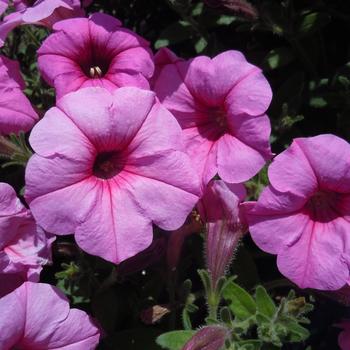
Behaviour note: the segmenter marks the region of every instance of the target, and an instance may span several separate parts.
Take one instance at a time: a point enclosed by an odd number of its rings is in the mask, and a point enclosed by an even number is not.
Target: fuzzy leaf
[[[254,300],[251,295],[238,285],[234,282],[230,282],[226,287],[223,292],[223,296],[225,300],[229,303],[229,307],[234,314],[238,319],[243,320],[247,319],[255,315],[256,311],[256,305]]]
[[[189,341],[196,332],[195,331],[187,330],[180,330],[178,331],[173,331],[165,333],[156,338],[156,343],[159,345],[164,349],[171,350],[181,350],[186,343],[188,341]]]
[[[258,312],[264,315],[269,318],[272,318],[275,314],[277,309],[275,304],[274,302],[268,294],[266,290],[262,286],[258,286],[256,290],[256,304]]]

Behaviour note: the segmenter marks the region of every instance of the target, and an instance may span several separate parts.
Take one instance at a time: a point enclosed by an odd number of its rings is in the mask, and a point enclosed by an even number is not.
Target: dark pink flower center
[[[223,132],[226,132],[227,128],[226,111],[221,107],[217,107],[209,109],[209,112],[217,125]]]
[[[323,191],[318,191],[310,198],[306,205],[306,209],[309,215],[314,221],[321,222],[327,222],[342,216],[339,209],[339,203],[341,199],[341,194],[333,192]]]
[[[209,140],[215,141],[228,132],[229,129],[227,121],[227,115],[225,109],[221,106],[217,107],[205,107],[203,112],[206,116],[203,120],[203,122],[198,125],[199,132],[203,133]]]
[[[112,59],[105,48],[104,50],[96,48],[92,43],[91,45],[90,51],[88,55],[82,55],[82,57],[79,57],[77,62],[81,68],[81,69],[86,76],[90,78],[95,79],[101,78],[106,75],[109,69]]]
[[[124,162],[121,157],[120,152],[114,151],[104,152],[98,154],[95,159],[93,167],[93,174],[97,177],[103,179],[109,179],[115,176],[123,170],[124,166]]]
[[[24,2],[26,6],[30,7],[34,5],[34,3],[38,0],[24,0],[26,1],[22,1]]]

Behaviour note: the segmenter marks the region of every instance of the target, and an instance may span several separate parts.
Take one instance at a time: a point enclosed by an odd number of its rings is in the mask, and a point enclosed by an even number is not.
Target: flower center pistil
[[[89,73],[91,78],[101,78],[103,75],[103,73],[100,67],[98,66],[93,66],[91,67],[90,68]]]
[[[124,166],[124,162],[118,151],[111,151],[109,152],[103,152],[98,154],[95,159],[93,167],[93,174],[97,177],[103,179],[109,179],[115,176],[122,170]]]
[[[226,116],[226,115],[225,111],[221,108],[216,108],[212,110],[213,115],[217,124],[223,129],[227,127]]]

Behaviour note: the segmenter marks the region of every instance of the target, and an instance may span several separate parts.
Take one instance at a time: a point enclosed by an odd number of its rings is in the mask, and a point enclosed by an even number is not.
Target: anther
[[[90,73],[90,77],[93,78],[98,78],[102,77],[103,74],[101,68],[98,66],[93,66],[92,68],[91,66],[89,73]]]

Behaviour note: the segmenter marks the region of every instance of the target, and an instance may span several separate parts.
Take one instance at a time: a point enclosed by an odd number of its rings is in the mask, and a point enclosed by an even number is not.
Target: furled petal
[[[213,222],[219,220],[228,220],[234,217],[238,217],[238,202],[246,197],[246,191],[243,184],[227,184],[221,180],[212,180],[208,185],[204,194],[198,203],[197,206],[202,219],[206,222]]]
[[[24,87],[24,82],[21,76],[18,63],[0,55],[0,130],[0,134],[5,135],[12,133],[17,133],[20,131],[28,131],[35,123],[38,117],[36,113],[33,109],[29,101],[23,93],[22,90]]]
[[[20,12],[14,12],[4,17],[3,21],[0,24],[0,47],[2,47],[5,43],[6,39],[8,35],[12,30],[24,22],[23,21],[22,17],[24,15]]]

